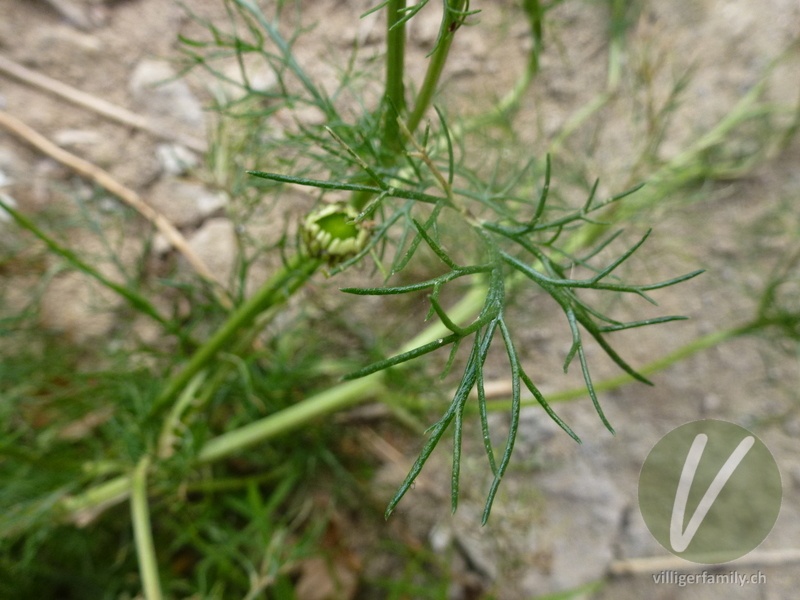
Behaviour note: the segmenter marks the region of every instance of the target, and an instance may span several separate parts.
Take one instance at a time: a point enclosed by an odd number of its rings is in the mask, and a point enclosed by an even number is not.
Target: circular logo
[[[782,493],[781,478],[776,461],[765,444],[747,429],[729,422],[717,420],[702,420],[684,424],[665,435],[651,450],[642,467],[639,480],[639,502],[641,513],[650,532],[662,546],[677,556],[696,563],[715,564],[731,561],[752,551],[764,540],[773,527],[779,513]]]

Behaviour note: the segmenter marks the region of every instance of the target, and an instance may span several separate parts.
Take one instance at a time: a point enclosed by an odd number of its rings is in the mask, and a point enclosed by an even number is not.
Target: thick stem
[[[396,25],[403,17],[401,10],[406,7],[406,0],[391,0],[387,7],[387,43],[385,91],[383,100],[384,108],[382,139],[383,154],[381,159],[384,164],[391,164],[402,151],[402,143],[399,131],[398,118],[405,108],[404,68],[406,28],[404,23]],[[356,191],[351,196],[350,203],[356,210],[361,211],[374,195],[370,192]],[[377,182],[369,182],[375,186]],[[370,181],[367,177],[363,181]]]
[[[385,119],[383,129],[383,147],[395,155],[402,151],[397,119],[405,107],[404,74],[405,42],[406,32],[405,23],[395,25],[402,19],[403,15],[400,11],[406,7],[406,0],[392,0],[389,4],[387,10],[387,40],[386,73],[386,89],[384,97],[385,107]]]
[[[386,88],[384,99],[386,106],[382,138],[383,148],[388,151],[383,159],[388,165],[402,152],[402,143],[397,118],[405,107],[404,86],[403,80],[405,51],[405,24],[392,28],[403,15],[398,11],[406,6],[406,0],[391,0],[387,7],[387,51]],[[439,43],[429,63],[427,72],[415,104],[414,110],[409,118],[407,127],[413,133],[430,105],[448,55],[455,31],[460,23],[460,17],[451,13],[448,8],[457,12],[463,10],[467,0],[445,0],[445,7]],[[350,204],[358,210],[362,210],[373,195],[369,192],[358,191],[351,196]]]
[[[135,542],[143,591],[145,600],[161,600],[162,598],[157,561],[153,542],[147,492],[147,472],[150,462],[149,456],[145,456],[140,461],[133,473],[131,485],[131,511]]]
[[[67,496],[62,500],[61,505],[66,513],[70,515],[69,519],[77,524],[82,525],[89,521],[99,509],[117,504],[123,501],[129,496],[131,487],[131,475],[122,475],[89,489],[78,496]]]
[[[347,407],[379,392],[382,388],[383,373],[379,372],[363,378],[341,384],[313,396],[300,403],[245,426],[212,439],[203,446],[198,456],[199,462],[207,462],[220,459],[279,434],[285,433],[306,423],[310,420]]]
[[[384,372],[380,371],[366,377],[340,384],[313,396],[296,405],[213,439],[206,443],[199,452],[198,461],[209,462],[227,457],[247,447],[297,428],[311,420],[350,406],[382,391]],[[759,321],[740,327],[718,331],[697,339],[669,354],[637,370],[644,376],[672,365],[689,356],[733,338],[748,334],[773,324],[768,321]],[[65,499],[62,505],[66,512],[75,514],[102,506],[109,506],[125,500],[131,489],[131,477],[124,475],[89,490],[80,496]],[[483,292],[476,288],[448,312],[456,319],[474,314],[483,300]],[[448,332],[440,322],[427,329],[404,346],[401,352],[428,342]],[[576,400],[589,394],[586,386],[548,395],[547,399],[550,403]],[[610,391],[634,380],[630,375],[624,374],[594,384],[595,391]],[[512,404],[508,401],[499,400],[487,402],[487,411],[508,410]],[[535,400],[522,400],[522,406],[534,404]]]
[[[417,97],[414,109],[409,118],[407,126],[411,133],[415,131],[430,105],[448,56],[451,44],[456,30],[460,23],[459,18],[446,10],[443,19],[439,43],[430,61],[423,84]],[[465,0],[452,0],[449,7],[455,11],[463,11],[465,4]]]
[[[194,376],[209,363],[216,353],[229,343],[241,330],[249,325],[261,312],[286,300],[306,281],[321,264],[320,260],[304,256],[298,256],[268,281],[250,298],[237,308],[209,340],[194,353],[188,364],[168,381],[163,390],[153,403],[152,412],[154,414],[175,398]]]

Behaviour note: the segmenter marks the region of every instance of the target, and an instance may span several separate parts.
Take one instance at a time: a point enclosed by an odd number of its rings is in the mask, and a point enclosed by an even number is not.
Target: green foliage
[[[605,333],[682,319],[674,316],[622,323],[598,312],[578,297],[578,290],[589,289],[636,294],[655,304],[646,292],[679,283],[701,274],[702,270],[655,284],[633,285],[614,281],[613,272],[643,244],[649,233],[609,265],[599,269],[588,262],[618,236],[618,231],[582,257],[573,256],[557,244],[563,233],[584,223],[596,223],[593,214],[635,192],[640,187],[596,203],[597,181],[581,209],[551,217],[546,205],[550,186],[550,159],[546,160],[545,183],[538,198],[529,200],[515,196],[513,186],[484,203],[482,217],[474,217],[467,203],[476,197],[478,189],[453,190],[455,172],[452,146],[446,121],[441,120],[441,133],[447,149],[446,179],[425,149],[415,142],[418,153],[406,152],[414,167],[402,182],[405,189],[382,177],[356,156],[357,160],[378,185],[370,190],[391,216],[402,214],[405,227],[401,240],[412,229],[413,237],[407,248],[400,244],[392,261],[392,273],[403,271],[423,241],[451,271],[432,279],[407,286],[372,288],[345,288],[343,292],[360,295],[395,295],[430,290],[431,317],[435,313],[451,334],[363,368],[344,377],[354,379],[387,369],[450,345],[449,369],[462,341],[472,339],[471,349],[461,380],[449,409],[430,430],[430,435],[420,455],[386,511],[387,518],[414,481],[449,426],[454,423],[455,435],[452,474],[452,511],[457,507],[464,406],[476,386],[488,461],[494,475],[482,519],[486,523],[501,480],[509,464],[519,421],[521,384],[528,389],[551,418],[571,437],[580,443],[578,436],[560,419],[522,367],[505,316],[506,283],[511,272],[523,276],[549,294],[563,310],[572,335],[572,344],[563,363],[565,373],[576,354],[591,399],[602,422],[613,433],[596,396],[590,375],[579,325],[588,332],[618,366],[641,382],[648,383],[608,344]],[[502,338],[511,368],[512,391],[511,425],[503,456],[498,463],[490,443],[483,386],[483,366],[497,332]],[[473,323],[462,327],[453,322],[438,300],[445,285],[462,277],[483,276],[486,288],[483,305]],[[484,261],[460,267],[445,249],[447,243],[439,237],[438,219],[445,210],[458,212],[473,229],[474,257]],[[315,181],[261,172],[251,172],[258,177],[318,187],[364,191],[335,181]],[[414,219],[406,203],[389,208],[391,198],[415,200],[434,205],[424,224]],[[435,196],[417,191],[431,186],[430,176],[441,186],[444,196]],[[566,275],[577,267],[593,273],[585,279],[572,279]],[[373,234],[374,244],[390,236],[391,230],[385,226]],[[363,251],[350,263],[367,255]],[[413,174],[418,180],[408,179]]]

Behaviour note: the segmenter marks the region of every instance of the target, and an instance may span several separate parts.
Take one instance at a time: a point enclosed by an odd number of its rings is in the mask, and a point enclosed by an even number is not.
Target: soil
[[[716,345],[653,375],[654,388],[635,383],[600,395],[602,404],[617,433],[614,437],[602,425],[588,400],[555,407],[585,442],[578,447],[536,407],[524,409],[514,458],[486,528],[479,523],[488,482],[478,425],[471,421],[466,433],[460,504],[457,514],[449,514],[449,455],[438,448],[419,484],[403,501],[386,530],[424,540],[438,553],[455,553],[453,598],[467,598],[476,588],[512,600],[571,590],[608,576],[604,588],[574,597],[613,598],[795,599],[798,562],[770,566],[750,562],[737,567],[742,573],[764,572],[768,583],[751,587],[655,585],[656,567],[634,574],[609,576],[613,566],[626,559],[670,556],[648,533],[637,506],[637,476],[648,451],[665,433],[688,421],[711,417],[738,423],[753,430],[773,452],[783,476],[783,505],[777,524],[759,550],[797,550],[800,537],[800,407],[797,345],[773,330]],[[553,184],[567,200],[584,193],[585,184],[559,174],[581,172],[588,182],[601,175],[600,193],[606,196],[651,174],[634,170],[654,108],[662,107],[676,81],[691,68],[691,76],[669,118],[656,161],[662,164],[686,149],[727,116],[781,54],[796,45],[770,75],[763,96],[774,106],[796,106],[800,88],[798,42],[800,6],[795,0],[682,0],[678,2],[636,2],[630,9],[622,80],[615,99],[586,121],[560,148]],[[704,335],[741,325],[751,319],[772,265],[797,242],[800,146],[796,140],[740,173],[681,190],[638,217],[624,238],[629,245],[650,224],[656,229],[628,272],[650,282],[703,268],[704,276],[657,293],[658,309],[636,299],[609,306],[616,316],[634,318],[679,314],[691,320],[613,336],[616,347],[634,366],[644,365]],[[178,57],[178,34],[196,34],[198,27],[178,4],[161,0],[0,1],[0,53],[10,59],[95,96],[166,123],[174,132],[204,138],[217,116],[203,111],[217,91],[213,77],[197,72],[169,87],[147,87],[169,76],[170,61]],[[237,230],[225,216],[226,200],[199,171],[182,172],[163,157],[165,141],[117,123],[0,74],[0,108],[99,167],[164,210],[219,274],[229,272],[235,256]],[[573,115],[607,90],[608,20],[606,3],[569,0],[547,12],[540,74],[523,98],[514,122],[514,146],[542,155]],[[458,33],[447,72],[444,103],[467,114],[481,114],[510,87],[522,71],[530,41],[517,2],[498,0],[482,6],[481,22]],[[91,237],[70,226],[75,197],[93,198],[93,189],[51,160],[0,129],[0,186],[24,213],[63,219],[63,233],[72,246],[91,251]],[[331,53],[345,53],[355,39],[369,56],[381,53],[381,19],[357,19],[373,2],[328,0],[303,3],[303,22],[319,24],[297,44],[298,58],[328,90],[337,83]],[[546,394],[580,384],[577,364],[566,377],[560,368],[570,340],[561,314],[539,294],[519,292],[511,316],[519,325],[524,366]],[[64,332],[77,345],[95,342],[114,327],[113,318],[97,318],[98,305],[113,309],[114,301],[73,274],[55,279],[44,294],[41,326]],[[786,113],[750,131],[744,126],[697,160],[754,156],[772,128],[788,124]],[[437,29],[440,9],[427,6],[410,30],[410,79],[418,82]],[[115,218],[121,208],[109,201],[103,221],[123,228],[113,232],[123,260],[135,260],[137,246],[150,235],[147,225]],[[52,264],[47,262],[1,273],[5,288],[26,290]],[[385,502],[405,474],[389,461],[374,483],[376,496]],[[203,17],[225,23],[225,8],[219,0],[186,0],[185,5]],[[588,355],[597,381],[619,372],[594,346]],[[396,565],[382,563],[362,555],[365,571],[389,576]],[[421,442],[408,439],[400,444],[412,462]],[[502,381],[506,367],[495,357],[488,368]],[[0,219],[0,238],[12,239],[15,228]],[[24,293],[7,297],[11,310],[25,303]],[[507,415],[494,413],[493,426],[508,427]],[[376,533],[353,535],[355,545],[365,544]],[[185,161],[202,160],[183,148]],[[421,327],[421,315],[404,321]]]

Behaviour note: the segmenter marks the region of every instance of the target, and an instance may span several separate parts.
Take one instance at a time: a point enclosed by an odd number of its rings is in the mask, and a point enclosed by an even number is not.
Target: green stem
[[[308,398],[302,402],[238,429],[221,435],[207,442],[201,449],[197,458],[199,463],[209,462],[227,457],[245,448],[301,426],[310,420],[347,407],[379,393],[383,390],[383,371],[354,381],[343,383]],[[122,501],[133,491],[134,483],[130,475],[123,475],[101,485],[86,491],[82,495],[65,499],[62,503],[63,509],[74,517],[76,513],[105,505],[112,505]]]
[[[252,485],[260,485],[273,482],[290,474],[294,467],[289,463],[285,463],[280,466],[263,473],[257,475],[238,477],[231,477],[227,478],[215,477],[186,483],[185,488],[187,492],[199,492],[205,494],[210,494],[222,492],[246,489]]]
[[[83,261],[72,251],[62,246],[36,226],[31,220],[10,206],[0,198],[0,208],[12,216],[19,226],[27,230],[44,242],[53,253],[63,258],[74,267],[93,278],[103,285],[115,292],[127,300],[131,306],[154,319],[168,331],[184,339],[179,329],[173,324],[160,315],[156,308],[144,297],[133,291],[108,279],[98,271]]]
[[[175,439],[175,433],[179,426],[182,417],[196,399],[196,395],[199,388],[202,384],[206,375],[206,371],[200,371],[189,383],[184,389],[173,406],[164,422],[159,438],[157,456],[161,459],[169,458],[173,453],[173,446]]]
[[[209,462],[230,456],[242,449],[301,426],[308,421],[355,404],[382,391],[384,371],[380,371],[363,378],[341,384],[313,396],[296,405],[213,439],[203,446],[198,456],[199,462]],[[773,324],[767,321],[760,321],[744,326],[715,332],[693,341],[668,355],[646,365],[638,370],[643,376],[659,371],[691,355],[735,337],[750,333]],[[131,488],[131,478],[126,475],[118,477],[79,496],[65,499],[63,506],[67,512],[73,513],[124,500]],[[477,303],[484,301],[482,292],[476,289],[471,292],[448,313],[457,320],[475,313]],[[427,329],[404,346],[401,352],[433,340],[449,333],[440,322]],[[586,386],[548,395],[548,402],[564,402],[581,398],[589,394]],[[610,391],[634,380],[630,375],[624,374],[594,384],[595,391]],[[510,409],[510,401],[497,400],[487,403],[487,410],[497,411]],[[522,406],[535,404],[535,400],[523,400]]]
[[[131,480],[131,510],[136,548],[145,600],[161,600],[162,596],[157,563],[152,535],[147,492],[147,472],[150,462],[150,456],[144,456],[134,470]]]
[[[522,97],[529,87],[539,70],[539,59],[543,46],[543,38],[542,21],[544,12],[538,0],[524,0],[523,7],[531,27],[532,45],[525,68],[510,91],[498,101],[494,107],[486,113],[468,121],[464,128],[465,131],[473,131],[484,126],[498,121],[517,109]]]
[[[405,42],[406,32],[405,23],[395,25],[402,19],[403,15],[400,11],[406,7],[406,0],[390,0],[387,11],[387,40],[386,73],[386,89],[384,98],[386,105],[385,119],[383,133],[383,147],[389,150],[393,156],[402,152],[402,146],[397,119],[405,107],[404,75]]]
[[[207,462],[223,458],[252,445],[299,427],[310,420],[354,404],[378,393],[382,388],[383,373],[376,373],[370,376],[338,385],[309,398],[300,403],[213,439],[206,443],[199,452],[198,462]]]
[[[405,52],[405,24],[392,28],[403,16],[398,11],[406,6],[406,0],[390,0],[387,9],[387,59],[385,100],[387,105],[382,140],[384,149],[389,151],[383,160],[389,165],[402,151],[402,142],[397,118],[405,107],[404,85],[403,80]],[[451,0],[451,5],[445,0],[445,9],[437,46],[429,63],[424,81],[416,100],[414,109],[408,120],[407,127],[413,133],[418,126],[430,104],[447,58],[455,31],[460,23],[459,17],[451,14],[449,10],[460,11],[464,8],[467,0]],[[362,210],[373,196],[373,192],[364,190],[355,190],[350,199],[351,205],[358,210]]]
[[[628,26],[626,15],[626,4],[625,0],[610,0],[610,11],[609,44],[607,79],[607,91],[612,92],[618,89],[622,71],[622,58],[625,40],[625,36]]]
[[[739,327],[717,331],[694,340],[671,353],[647,364],[636,371],[643,376],[660,371],[696,353],[719,344],[730,339],[740,336],[769,325],[765,323],[754,323]],[[594,392],[608,391],[616,389],[635,380],[631,375],[625,373],[593,384]],[[547,402],[552,403],[570,401],[587,396],[589,393],[587,387],[583,386],[547,395]],[[508,410],[511,406],[511,400],[498,400],[487,403],[487,410],[493,411]],[[527,399],[522,402],[523,406],[538,405],[536,399]]]
[[[210,378],[203,384],[202,388],[193,399],[190,405],[190,409],[184,413],[181,418],[185,421],[188,415],[199,412],[206,405],[225,382],[234,368],[232,361],[226,361],[217,367]],[[256,338],[280,311],[281,306],[274,306],[261,313],[249,331],[239,337],[228,353],[234,357],[244,357],[251,349]]]
[[[71,516],[72,520],[79,522],[83,521],[80,517],[82,512],[96,510],[100,507],[114,505],[125,500],[129,496],[131,485],[131,476],[126,474],[113,479],[89,489],[78,496],[68,496],[62,500],[61,505],[65,512]]]
[[[168,381],[160,395],[155,399],[150,413],[154,414],[175,398],[194,376],[210,362],[214,355],[233,339],[241,330],[249,325],[261,312],[286,300],[306,281],[321,264],[321,260],[299,255],[263,285],[255,294],[236,309],[210,339],[194,353],[186,366]]]
[[[228,456],[244,448],[300,426],[309,420],[344,408],[380,393],[383,388],[384,371],[380,371],[362,378],[340,384],[313,396],[300,403],[238,429],[222,435],[207,442],[200,451],[198,458],[201,462],[207,462]],[[454,307],[447,312],[453,319],[460,320],[465,319],[479,309],[484,301],[484,292],[476,286]],[[400,351],[402,353],[444,336],[450,333],[441,322],[437,322],[406,343]]]
[[[439,43],[430,61],[423,84],[416,99],[414,109],[409,118],[407,125],[408,129],[413,133],[418,126],[430,104],[439,81],[442,71],[447,59],[454,35],[458,25],[458,20],[445,9]],[[465,0],[452,0],[451,8],[456,11],[462,11],[465,5]]]

